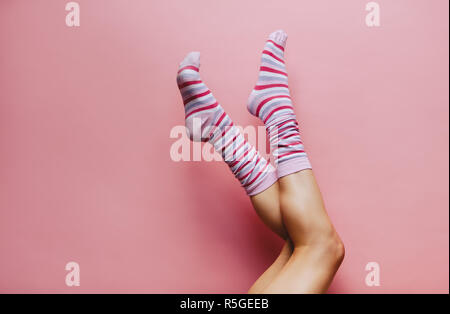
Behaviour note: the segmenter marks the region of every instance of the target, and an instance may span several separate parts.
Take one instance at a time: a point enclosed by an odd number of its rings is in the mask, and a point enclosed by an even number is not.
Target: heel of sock
[[[217,102],[210,106],[210,110],[202,108],[203,112],[192,115],[186,116],[185,121],[185,125],[187,134],[191,141],[200,142],[206,142],[210,140],[212,135],[220,129],[216,126],[216,122],[224,113],[222,108]]]
[[[257,96],[255,89],[253,89],[248,98],[247,102],[247,106],[246,106],[249,113],[255,116],[256,116],[256,94]]]

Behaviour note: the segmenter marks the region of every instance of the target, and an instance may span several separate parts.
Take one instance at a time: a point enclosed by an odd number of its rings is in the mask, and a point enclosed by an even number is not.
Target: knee
[[[333,246],[333,250],[334,258],[339,265],[342,263],[345,257],[345,248],[344,244],[340,238],[339,238],[334,242]]]
[[[344,259],[345,255],[345,247],[340,237],[336,234],[335,234],[319,239],[310,245],[310,247],[315,253],[319,260],[325,262],[334,268],[340,266]]]
[[[339,266],[343,261],[345,256],[345,247],[342,241],[337,234],[336,234],[327,239],[322,243],[321,242],[322,247],[322,251],[324,255],[324,257],[332,263]]]

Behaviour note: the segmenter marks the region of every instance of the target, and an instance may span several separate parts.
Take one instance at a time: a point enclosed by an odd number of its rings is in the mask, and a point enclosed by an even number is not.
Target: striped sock
[[[257,83],[249,98],[247,107],[250,113],[260,118],[265,124],[277,168],[278,177],[282,177],[292,173],[311,168],[310,164],[300,137],[298,125],[291,100],[288,85],[288,79],[284,59],[284,49],[287,38],[287,34],[282,31],[276,31],[270,35],[263,51],[260,71]]]
[[[218,103],[206,85],[202,82],[199,74],[200,56],[198,52],[189,53],[181,64],[178,72],[177,81],[183,100],[185,111],[185,121],[189,137],[194,141],[208,141],[214,146],[215,150],[221,154],[224,160],[246,191],[248,195],[255,195],[263,191],[268,188],[278,180],[275,171],[272,165],[257,152],[255,148],[246,141],[229,117]]]

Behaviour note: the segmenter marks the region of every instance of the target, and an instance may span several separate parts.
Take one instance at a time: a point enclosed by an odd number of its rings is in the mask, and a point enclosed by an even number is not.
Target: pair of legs
[[[287,74],[284,61],[284,52],[287,36],[284,32],[278,31],[271,34],[263,51],[258,81],[250,96],[247,107],[250,112],[261,119],[265,124],[277,168],[276,171],[243,137],[201,79],[199,73],[199,53],[190,53],[180,65],[177,80],[184,104],[186,125],[190,138],[195,141],[209,141],[223,158],[248,194],[258,215],[269,228],[287,241],[277,259],[251,287],[248,293],[322,293],[326,291],[343,259],[344,253],[343,246],[325,210],[320,192],[314,177],[300,137],[298,125],[291,100],[287,80]]]
[[[328,288],[344,257],[344,247],[331,222],[326,212],[318,186],[311,170],[303,170],[281,178],[268,189],[256,195],[251,197],[252,204],[260,217],[271,229],[286,240],[281,252],[275,261],[258,279],[250,289],[248,293],[324,293]]]

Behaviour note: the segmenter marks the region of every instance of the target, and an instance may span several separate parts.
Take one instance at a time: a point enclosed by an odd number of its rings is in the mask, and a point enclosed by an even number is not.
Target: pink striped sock
[[[215,99],[211,92],[201,80],[199,73],[199,68],[200,64],[199,59],[201,55],[197,52],[191,52],[184,60],[181,64],[178,72],[177,81],[183,100],[185,111],[185,123],[191,140],[196,141],[209,141],[222,156],[224,160],[246,191],[248,195],[256,195],[269,187],[278,180],[273,166],[257,152],[255,148],[246,141],[232,121]]]
[[[288,85],[288,79],[284,59],[284,52],[287,35],[282,31],[276,31],[270,35],[263,50],[260,71],[257,83],[249,98],[247,107],[250,113],[260,118],[265,124],[277,168],[278,177],[282,177],[292,173],[311,168],[311,166],[300,137],[298,125],[291,100]]]

